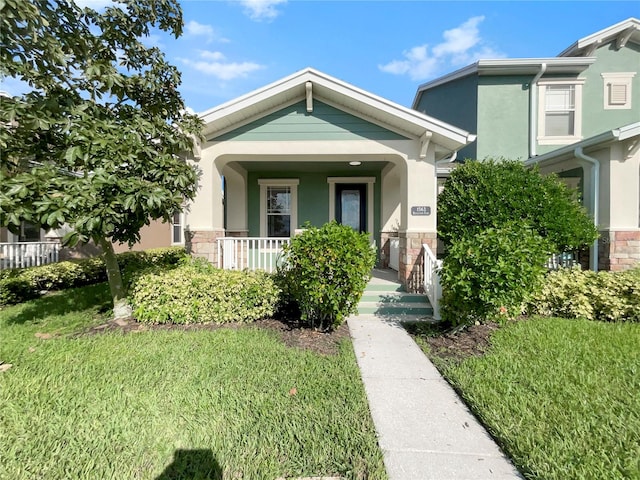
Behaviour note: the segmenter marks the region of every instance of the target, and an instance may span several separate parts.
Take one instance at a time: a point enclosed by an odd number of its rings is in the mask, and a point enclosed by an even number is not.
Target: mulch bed
[[[295,322],[283,321],[275,319],[266,319],[250,323],[204,324],[177,325],[173,324],[145,324],[132,320],[120,320],[112,321],[93,327],[78,335],[93,335],[110,332],[134,333],[154,330],[158,331],[167,330],[187,331],[204,330],[258,328],[273,331],[278,335],[287,346],[306,350],[325,355],[333,355],[338,353],[339,345],[343,339],[350,339],[350,334],[346,322],[331,332],[322,332],[304,327]]]
[[[448,361],[458,361],[473,356],[482,356],[490,345],[490,335],[500,327],[497,323],[486,323],[488,324],[473,325],[460,330],[448,332],[436,337],[429,337],[424,339],[428,344],[430,348],[430,354]]]

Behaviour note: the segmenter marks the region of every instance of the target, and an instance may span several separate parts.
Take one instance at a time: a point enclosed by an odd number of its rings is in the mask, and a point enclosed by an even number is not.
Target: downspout
[[[434,191],[436,195],[436,199],[434,211],[434,220],[436,227],[436,233],[437,231],[437,215],[438,195],[439,197],[438,190],[438,165],[444,163],[451,163],[455,161],[457,157],[458,152],[457,150],[452,153],[450,157],[435,161],[435,182]],[[436,237],[437,239],[437,234]]]
[[[530,84],[530,108],[529,131],[529,157],[531,158],[536,156],[536,146],[537,138],[536,140],[538,103],[537,90],[537,83],[542,76],[546,71],[547,67],[547,63],[541,63],[540,70],[533,79]]]
[[[585,155],[583,151],[583,147],[576,147],[574,151],[574,156],[591,164],[593,196],[593,217],[596,230],[599,226],[599,199],[600,181],[599,177],[600,163],[597,159]],[[598,262],[599,258],[598,251],[598,240],[596,239],[591,247],[590,258],[590,269],[597,272],[598,270]]]

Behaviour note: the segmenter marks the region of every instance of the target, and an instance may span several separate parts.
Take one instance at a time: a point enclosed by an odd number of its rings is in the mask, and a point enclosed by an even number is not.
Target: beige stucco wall
[[[631,158],[626,158],[626,142],[617,142],[594,151],[588,151],[586,155],[600,161],[599,214],[599,230],[622,230],[627,231],[640,229],[640,152],[636,152]],[[584,173],[584,204],[589,212],[593,212],[592,164],[576,158],[570,158],[554,164],[545,166],[540,169],[542,174],[557,173],[583,167]]]
[[[142,228],[140,232],[141,240],[130,248],[129,248],[127,244],[114,244],[114,249],[116,253],[119,253],[129,251],[139,251],[154,248],[168,247],[172,245],[171,240],[171,225],[157,220],[159,221],[152,221],[149,225]]]

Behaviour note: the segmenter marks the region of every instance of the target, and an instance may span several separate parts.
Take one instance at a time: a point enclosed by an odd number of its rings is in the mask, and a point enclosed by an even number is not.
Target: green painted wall
[[[477,141],[459,152],[459,158],[472,158],[503,157],[513,159],[527,159],[529,154],[529,83],[534,75],[512,76],[481,76],[473,75],[434,88],[423,93],[417,106],[418,110],[477,134]],[[616,50],[613,42],[597,49],[595,63],[577,77],[584,78],[582,113],[582,137],[586,139],[612,129],[640,120],[640,45],[629,42],[626,47]],[[632,109],[604,109],[604,80],[601,73],[635,72],[632,82]],[[539,155],[558,149],[564,145],[538,145],[535,149]],[[471,116],[466,105],[473,102],[477,103],[477,114]],[[561,78],[571,78],[571,75],[545,75],[542,79]]]
[[[472,133],[477,133],[477,97],[478,75],[471,75],[442,85],[437,86],[422,93],[419,99],[416,110]],[[476,158],[477,143],[473,143],[458,152],[458,159]]]
[[[614,42],[597,49],[595,56],[597,60],[581,77],[587,78],[583,89],[583,137],[588,138],[611,129],[635,122],[640,121],[640,45],[628,42],[626,47],[619,50],[615,49]],[[604,110],[604,80],[601,75],[602,73],[625,72],[635,72],[636,76],[632,79],[632,109],[618,109]]]
[[[532,76],[480,76],[478,90],[478,105],[477,158],[481,160],[490,157],[502,157],[510,159],[528,159],[529,126],[529,86]]]
[[[359,170],[356,176],[353,170],[334,170],[329,173],[289,171],[285,170],[279,172],[265,171],[261,172],[255,171],[248,173],[248,207],[249,211],[248,218],[249,236],[254,237],[260,236],[260,187],[257,179],[280,178],[299,178],[298,193],[298,229],[307,221],[316,226],[320,226],[329,221],[329,185],[326,177],[352,177],[359,176],[376,178],[374,186],[374,224],[373,228],[374,236],[378,245],[380,241],[379,233],[380,229],[380,189],[381,179],[379,171]]]
[[[215,137],[216,141],[281,141],[308,140],[359,140],[363,139],[380,140],[401,140],[406,138],[396,133],[330,106],[318,101],[314,101],[313,113],[306,113],[306,102],[302,101],[266,116],[225,134]]]

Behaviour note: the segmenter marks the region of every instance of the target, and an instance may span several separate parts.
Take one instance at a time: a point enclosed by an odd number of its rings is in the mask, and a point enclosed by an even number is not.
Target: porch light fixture
[[[351,166],[359,166],[363,163],[360,161],[350,161],[349,164]]]

